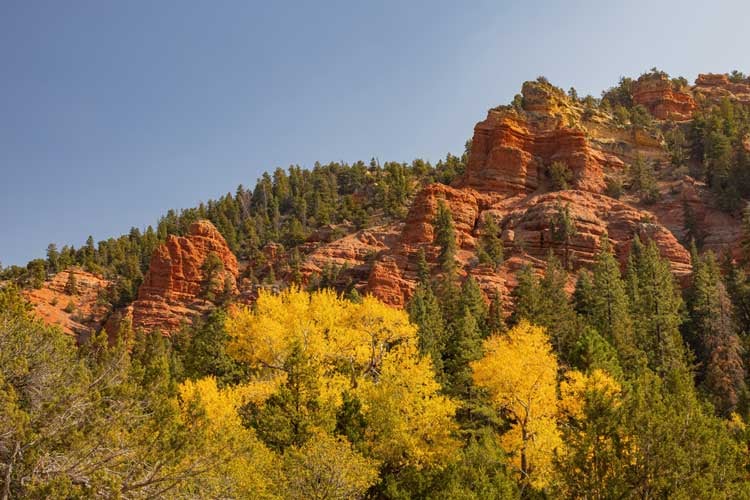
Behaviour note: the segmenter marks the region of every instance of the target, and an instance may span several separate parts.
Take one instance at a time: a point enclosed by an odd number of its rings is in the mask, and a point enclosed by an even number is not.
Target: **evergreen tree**
[[[418,284],[426,286],[430,286],[431,279],[431,275],[429,265],[427,262],[424,247],[420,247],[417,256],[417,274]]]
[[[538,280],[532,267],[528,265],[524,265],[519,271],[516,276],[517,280],[517,285],[513,290],[511,296],[512,296],[514,308],[511,317],[511,324],[515,325],[524,319],[531,321],[535,319],[537,313],[541,308],[540,304],[541,300]]]
[[[482,358],[482,333],[472,311],[466,306],[458,320],[452,323],[450,336],[446,345],[444,357],[444,363],[447,380],[448,394],[465,399],[470,398],[473,385],[472,380],[472,371],[469,363]]]
[[[224,267],[223,263],[216,253],[210,251],[201,267],[202,275],[203,273],[202,288],[202,295],[209,300],[215,300],[218,292],[220,292],[223,282],[222,276],[224,273]]]
[[[741,345],[734,320],[732,305],[723,283],[713,254],[709,253],[702,259],[695,260],[693,266],[694,274],[688,302],[690,314],[689,330],[700,365],[699,378],[702,386],[709,395],[719,413],[726,416],[736,409],[741,394],[745,391],[745,373]]]
[[[682,319],[680,312],[682,302],[668,262],[660,256],[658,248],[654,242],[650,242],[642,250],[633,254],[634,258],[630,260],[631,269],[628,274],[634,278],[635,293],[631,300],[632,317],[634,322],[635,343],[647,354],[650,368],[662,373],[685,366],[686,362],[684,349],[679,329]]]
[[[488,307],[484,299],[484,295],[475,279],[471,275],[462,283],[458,305],[460,310],[468,310],[471,314],[485,337],[488,333],[487,328],[488,312]]]
[[[507,327],[505,322],[504,307],[503,301],[499,290],[496,290],[494,294],[492,294],[488,312],[487,329],[490,335],[496,333],[501,333],[506,331]]]
[[[72,271],[68,271],[68,276],[64,290],[66,294],[71,295],[77,295],[78,291],[77,284],[77,280],[74,273]]]
[[[500,229],[491,214],[488,213],[484,215],[478,250],[478,255],[480,263],[490,265],[496,269],[502,264],[504,257],[503,244],[500,235]]]
[[[585,269],[580,271],[577,277],[573,298],[574,308],[577,314],[585,318],[590,322],[593,315],[594,309],[595,296],[592,273]]]
[[[442,355],[445,348],[446,340],[445,326],[441,308],[438,300],[428,283],[420,283],[407,307],[410,319],[418,328],[418,336],[420,352],[424,355],[429,355],[432,361],[436,377],[440,382],[444,381]]]
[[[57,273],[60,269],[60,255],[57,249],[57,247],[54,243],[50,243],[47,248],[47,262],[51,273]]]
[[[564,252],[563,263],[565,268],[569,269],[571,264],[570,259],[570,242],[577,234],[577,230],[575,222],[571,215],[569,205],[562,206],[558,201],[555,207],[555,213],[549,223],[553,241],[563,245]]]
[[[442,199],[438,203],[437,212],[433,224],[435,229],[434,244],[438,245],[439,249],[438,260],[442,270],[447,279],[454,279],[457,270],[456,257],[457,248],[455,228],[452,216],[450,210]]]
[[[638,355],[638,347],[634,340],[633,324],[631,319],[629,302],[619,265],[606,234],[601,240],[599,253],[597,254],[593,269],[592,292],[592,301],[589,319],[590,323],[598,333],[602,335],[607,342],[611,343],[620,355],[622,365],[632,369]]]

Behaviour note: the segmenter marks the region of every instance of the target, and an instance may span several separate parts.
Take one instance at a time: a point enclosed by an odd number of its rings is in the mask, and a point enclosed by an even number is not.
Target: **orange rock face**
[[[486,119],[475,126],[471,150],[465,174],[457,183],[457,187],[466,187],[503,196],[534,192],[549,186],[550,180],[548,169],[555,161],[566,164],[571,174],[570,187],[601,193],[606,187],[604,171],[622,169],[622,161],[616,156],[592,144],[585,128],[579,126],[583,109],[550,85],[536,82],[527,82],[523,87],[523,108],[500,107],[489,111]]]
[[[724,98],[728,98],[737,101],[745,103],[750,103],[750,78],[740,82],[731,82],[726,74],[701,74],[697,77],[693,91],[694,93],[712,101],[716,102]]]
[[[100,294],[110,286],[111,282],[98,275],[86,272],[76,266],[60,272],[47,282],[39,289],[32,289],[24,292],[25,298],[33,305],[35,314],[47,323],[60,326],[65,333],[74,336],[80,341],[84,340],[101,327],[109,312],[109,307],[101,303],[98,299]],[[66,290],[70,274],[74,275],[75,290]]]
[[[515,286],[515,272],[526,264],[542,270],[550,251],[561,260],[567,259],[573,271],[591,265],[599,249],[602,236],[607,234],[621,262],[626,262],[634,236],[655,242],[664,258],[668,259],[676,277],[687,276],[691,270],[689,253],[678,241],[672,232],[656,221],[653,215],[603,195],[576,190],[559,191],[528,196],[518,196],[495,200],[473,190],[452,188],[441,185],[430,185],[415,200],[398,244],[374,266],[370,278],[368,290],[389,304],[403,307],[416,285],[416,255],[420,247],[425,249],[428,259],[435,263],[438,250],[433,244],[434,229],[431,223],[435,216],[438,199],[442,199],[455,215],[457,239],[460,247],[457,257],[462,273],[473,275],[488,295],[499,291],[505,297]],[[497,270],[478,265],[476,254],[480,222],[485,214],[492,215],[502,230],[501,234],[507,258],[505,263]],[[566,244],[555,240],[551,231],[551,222],[559,207],[567,207],[578,231]]]
[[[693,112],[696,108],[696,104],[692,96],[686,91],[675,89],[671,81],[665,76],[645,76],[636,81],[634,85],[632,98],[634,103],[642,105],[648,109],[655,118],[662,120],[668,120],[683,121],[691,118]]]
[[[187,236],[181,237],[171,235],[166,242],[156,249],[152,256],[149,270],[139,290],[138,298],[133,304],[133,327],[149,330],[159,329],[163,333],[168,334],[177,330],[183,321],[190,321],[192,316],[202,313],[211,307],[211,303],[202,297],[205,277],[201,268],[210,253],[216,254],[224,265],[224,274],[218,278],[223,283],[228,282],[236,293],[236,280],[238,273],[237,260],[216,228],[209,221],[197,221],[191,225]]]
[[[393,224],[388,226],[378,226],[362,230],[335,240],[314,249],[308,254],[301,268],[302,274],[308,278],[313,274],[322,272],[325,267],[333,265],[342,269],[347,279],[351,278],[356,283],[365,283],[368,278],[370,267],[379,253],[393,247],[404,224]]]

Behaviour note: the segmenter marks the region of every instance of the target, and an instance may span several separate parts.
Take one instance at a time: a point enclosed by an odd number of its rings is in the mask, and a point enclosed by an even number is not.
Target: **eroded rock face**
[[[205,312],[212,304],[204,298],[204,282],[205,278],[202,267],[209,254],[214,253],[223,263],[224,271],[217,279],[222,283],[228,283],[234,293],[236,290],[236,280],[238,273],[237,260],[216,228],[209,221],[197,221],[191,225],[187,236],[181,237],[170,235],[166,242],[157,248],[152,256],[149,270],[139,290],[138,298],[133,304],[133,327],[149,330],[159,329],[163,333],[168,334],[177,330],[183,321],[190,322],[192,316]]]
[[[547,84],[536,82],[527,82],[523,87],[523,110],[506,107],[491,109],[486,118],[475,126],[470,156],[465,174],[455,185],[504,196],[531,192],[547,187],[550,181],[548,171],[553,162],[565,163],[572,174],[569,187],[600,193],[606,188],[604,171],[622,168],[621,160],[603,149],[592,146],[586,129],[581,124],[582,106],[571,101],[556,89]]]
[[[362,292],[365,291],[371,268],[380,253],[394,247],[403,227],[402,222],[390,225],[367,228],[314,248],[307,255],[301,267],[301,272],[305,281],[309,281],[314,275],[322,273],[326,267],[335,266],[340,270],[339,278],[342,282],[349,281],[353,282],[355,288]]]
[[[740,82],[731,82],[727,74],[701,74],[697,77],[693,91],[695,94],[712,101],[717,102],[724,98],[746,103],[750,103],[750,78]]]
[[[32,289],[24,292],[25,298],[33,305],[35,314],[47,323],[60,326],[64,333],[75,337],[79,341],[84,341],[93,333],[100,329],[110,311],[109,307],[99,300],[99,296],[111,285],[110,281],[98,275],[87,272],[78,267],[72,267],[58,273],[50,280],[44,283],[40,289]],[[74,290],[70,290],[68,286],[71,274],[75,285]]]
[[[648,109],[655,118],[662,120],[669,120],[679,121],[690,120],[697,105],[687,89],[678,89],[667,76],[657,75],[640,77],[634,84],[632,97],[634,103],[642,105]]]
[[[602,236],[606,234],[623,266],[627,259],[633,239],[637,235],[643,240],[654,241],[678,278],[687,276],[691,270],[689,254],[672,232],[657,221],[654,215],[603,195],[577,190],[568,190],[493,200],[474,190],[452,188],[440,185],[430,185],[415,200],[398,244],[374,266],[370,278],[368,290],[389,304],[403,307],[416,285],[416,259],[419,248],[424,248],[428,259],[435,265],[438,249],[433,243],[434,231],[432,224],[436,212],[437,200],[442,199],[456,216],[456,231],[460,249],[457,258],[462,274],[472,274],[488,296],[497,292],[506,297],[515,286],[515,273],[524,265],[530,265],[541,272],[551,251],[562,261],[567,260],[572,271],[591,265],[600,249]],[[476,254],[481,221],[485,214],[492,216],[500,228],[507,259],[499,269],[478,265]],[[566,242],[556,240],[551,231],[552,220],[560,208],[567,208],[576,226],[576,234]]]

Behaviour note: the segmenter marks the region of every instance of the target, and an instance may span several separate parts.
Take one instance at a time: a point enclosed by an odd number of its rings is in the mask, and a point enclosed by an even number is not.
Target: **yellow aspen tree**
[[[214,378],[209,377],[196,381],[186,380],[178,388],[181,421],[187,429],[191,439],[182,446],[189,446],[191,450],[181,465],[188,470],[194,469],[204,471],[181,486],[182,492],[187,495],[200,491],[203,497],[223,497],[268,499],[276,498],[274,481],[279,466],[277,458],[258,440],[253,431],[244,428],[237,410],[242,401],[237,392],[231,388],[219,389]]]
[[[288,397],[296,401],[314,398],[314,405],[295,405],[292,412],[294,430],[304,428],[305,433],[289,441],[287,406],[274,421],[280,426],[273,430],[273,438],[282,437],[272,445],[281,449],[289,443],[300,448],[317,427],[332,432],[336,424],[336,415],[343,405],[345,393],[359,401],[367,427],[364,431],[364,448],[368,456],[394,468],[436,466],[447,463],[459,446],[452,434],[456,428],[454,419],[456,404],[440,393],[440,385],[435,381],[430,358],[419,355],[416,327],[410,323],[407,312],[390,307],[371,297],[364,297],[360,304],[346,301],[331,291],[308,293],[294,286],[279,294],[261,293],[254,308],[239,307],[229,312],[226,327],[231,339],[227,352],[240,361],[247,362],[256,374],[255,379],[237,390],[254,398],[254,405],[261,406],[269,402],[284,405],[283,399],[268,389],[274,386],[288,395],[291,390],[287,385],[298,378],[297,370],[306,370],[304,394],[295,393]],[[305,415],[298,412],[299,407],[304,407]]]
[[[491,336],[484,343],[484,357],[471,364],[475,384],[486,389],[495,408],[510,420],[512,428],[501,436],[501,444],[509,455],[523,485],[529,484],[537,488],[544,488],[551,481],[555,452],[561,447],[562,443],[556,420],[558,409],[558,400],[556,391],[557,361],[544,329],[522,321],[505,334]]]

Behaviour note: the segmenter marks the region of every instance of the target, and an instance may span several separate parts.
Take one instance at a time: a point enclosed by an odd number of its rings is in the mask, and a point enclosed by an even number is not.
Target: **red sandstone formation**
[[[634,83],[632,99],[635,104],[642,105],[648,109],[655,118],[662,120],[670,119],[676,121],[689,120],[696,107],[695,101],[686,89],[677,89],[670,79],[665,75],[648,75],[640,78]]]
[[[60,326],[64,333],[74,336],[80,341],[84,340],[101,327],[109,312],[109,307],[99,301],[99,295],[111,285],[109,281],[100,276],[85,271],[77,267],[72,267],[58,273],[48,281],[39,289],[32,289],[24,292],[25,298],[33,305],[35,313],[47,323]],[[71,274],[74,278],[75,290],[66,289]]]
[[[414,202],[399,242],[392,251],[373,267],[368,286],[369,291],[388,303],[403,307],[415,287],[416,253],[420,247],[425,247],[427,258],[434,261],[438,250],[433,244],[433,223],[438,199],[442,199],[456,216],[456,234],[461,249],[457,259],[464,273],[474,275],[487,294],[498,290],[505,296],[515,285],[515,279],[510,277],[525,263],[542,269],[549,252],[555,253],[562,261],[566,254],[573,270],[590,265],[599,249],[602,236],[607,234],[623,264],[635,234],[644,240],[655,241],[663,257],[668,259],[676,276],[686,276],[690,271],[690,255],[670,231],[656,221],[653,215],[603,195],[574,190],[545,193],[527,197],[517,196],[495,201],[475,191],[457,189],[439,185],[431,185],[426,188]],[[479,222],[486,212],[495,218],[502,229],[502,238],[509,258],[499,270],[495,271],[484,266],[479,266],[475,256]],[[577,233],[566,245],[553,239],[549,225],[559,207],[567,207],[577,229]]]
[[[157,248],[152,256],[149,270],[139,290],[138,298],[133,305],[133,327],[151,330],[157,329],[166,334],[176,331],[183,321],[190,321],[192,316],[204,312],[212,304],[203,298],[204,276],[202,266],[210,253],[216,254],[224,265],[224,272],[219,278],[221,283],[227,282],[236,293],[236,280],[238,273],[237,260],[216,228],[209,221],[197,221],[191,225],[187,236],[181,237],[171,235],[164,244]]]
[[[741,82],[731,82],[726,74],[699,74],[692,91],[697,95],[715,102],[725,98],[746,103],[750,103],[750,79],[746,79]]]
[[[303,278],[308,282],[314,275],[323,273],[326,267],[334,266],[339,269],[339,281],[346,282],[351,280],[360,291],[364,291],[373,264],[380,253],[388,250],[394,246],[398,239],[403,225],[399,223],[385,226],[377,226],[359,231],[314,248],[310,248],[301,268]]]

